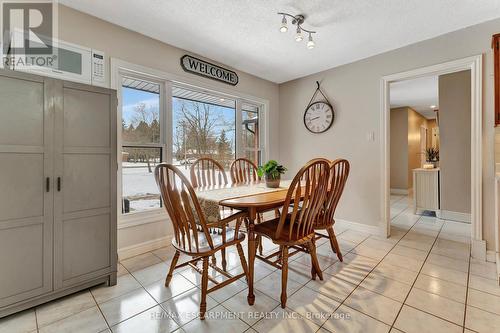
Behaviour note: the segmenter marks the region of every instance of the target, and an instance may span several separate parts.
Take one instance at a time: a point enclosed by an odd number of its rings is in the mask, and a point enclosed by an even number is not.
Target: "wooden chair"
[[[232,183],[237,184],[247,184],[261,180],[257,173],[257,167],[251,160],[244,158],[239,158],[231,163],[230,168],[230,174]],[[257,247],[260,254],[262,255],[263,251],[263,247],[260,235],[257,239]],[[263,220],[263,214],[259,214],[257,217],[257,223],[261,223]]]
[[[248,277],[248,269],[241,244],[245,238],[245,234],[239,231],[241,222],[246,215],[240,212],[214,223],[207,223],[203,214],[195,192],[188,180],[179,169],[172,165],[161,163],[155,169],[155,179],[160,190],[164,205],[169,215],[173,225],[174,235],[172,243],[176,250],[164,285],[168,287],[175,269],[189,265],[202,274],[200,312],[200,317],[204,320],[206,309],[206,294],[219,289],[235,281],[244,276]],[[236,245],[244,273],[234,276],[221,269],[214,264],[209,264],[209,257],[233,245]],[[220,282],[208,275],[209,266],[225,276],[227,280]],[[182,252],[193,259],[177,265],[179,257]],[[224,229],[228,238],[223,238],[221,234],[210,233],[209,229]],[[237,221],[235,229],[227,227],[228,222]],[[208,289],[208,280],[212,281],[216,285]],[[199,261],[203,262],[201,269],[196,265]]]
[[[313,160],[302,167],[293,180],[288,190],[283,207],[283,212],[280,217],[272,220],[256,224],[254,229],[256,234],[269,238],[274,243],[280,246],[281,256],[277,261],[272,262],[266,258],[279,254],[278,252],[265,258],[264,261],[282,270],[281,308],[285,308],[287,299],[286,289],[287,285],[289,248],[295,248],[297,247],[306,248],[311,257],[312,266],[311,273],[313,281],[318,276],[322,281],[323,277],[316,254],[314,226],[314,222],[322,209],[326,198],[330,168],[329,162],[325,160]]]
[[[228,185],[228,180],[224,168],[220,163],[213,159],[208,157],[203,157],[197,159],[192,165],[190,169],[190,177],[191,183],[194,188],[215,186]],[[226,268],[226,260],[225,249],[223,249],[221,253],[222,259],[222,266],[225,271]],[[227,210],[221,209],[220,214],[223,218],[231,214],[231,212]],[[212,258],[212,264],[216,264],[215,254]],[[225,232],[223,227],[221,233],[224,238],[225,236]]]
[[[337,159],[331,163],[330,174],[330,181],[329,190],[325,204],[324,210],[319,214],[314,226],[314,230],[325,230],[328,232],[328,236],[318,232],[316,232],[316,238],[324,237],[329,239],[333,252],[337,254],[338,259],[342,262],[343,260],[342,254],[333,228],[335,222],[334,217],[335,211],[345,186],[350,170],[350,165],[348,161],[344,159]]]
[[[228,181],[227,176],[223,167],[220,163],[215,160],[207,157],[203,157],[198,159],[193,163],[191,167],[190,172],[191,183],[194,188],[201,187],[213,186],[228,185]]]
[[[247,184],[253,182],[259,181],[261,177],[258,177],[257,170],[257,166],[253,162],[248,159],[244,158],[239,158],[231,163],[230,168],[231,181],[235,184],[242,184],[240,183]]]

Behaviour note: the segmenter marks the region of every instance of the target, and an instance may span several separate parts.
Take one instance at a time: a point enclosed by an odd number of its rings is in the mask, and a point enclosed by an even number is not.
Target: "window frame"
[[[260,131],[259,135],[260,157],[262,161],[268,160],[269,151],[269,101],[261,98],[242,93],[233,88],[224,87],[221,83],[208,83],[204,80],[170,73],[127,62],[116,58],[111,58],[110,62],[111,82],[111,88],[117,90],[118,105],[117,116],[118,128],[121,129],[122,117],[122,81],[124,77],[131,77],[160,84],[160,142],[162,146],[162,161],[172,164],[173,156],[173,142],[172,131],[173,121],[172,98],[172,86],[177,86],[236,100],[236,123],[241,123],[242,118],[241,107],[243,103],[259,105],[259,121]],[[156,222],[164,221],[166,214],[164,208],[157,208],[144,211],[122,214],[122,167],[121,154],[117,154],[118,158],[117,204],[118,229]],[[244,156],[244,151],[239,138],[241,134],[241,126],[236,125],[235,139],[236,158]],[[120,129],[117,133],[117,151],[122,152],[122,133]],[[145,146],[145,144],[138,144],[138,146]],[[151,146],[156,147],[157,143]]]

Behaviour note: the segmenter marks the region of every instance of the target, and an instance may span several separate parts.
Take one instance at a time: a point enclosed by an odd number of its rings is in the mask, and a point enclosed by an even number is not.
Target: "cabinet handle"
[[[60,192],[61,190],[61,177],[58,177],[57,180],[57,191]]]
[[[50,192],[50,177],[46,177],[46,185],[45,183],[46,187],[46,192]]]

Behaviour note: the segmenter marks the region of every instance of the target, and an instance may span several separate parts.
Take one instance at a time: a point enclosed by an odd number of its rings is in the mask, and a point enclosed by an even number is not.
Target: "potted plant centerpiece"
[[[260,178],[264,177],[266,182],[266,186],[270,188],[278,188],[280,184],[281,175],[285,173],[287,170],[285,167],[274,160],[269,160],[264,166],[260,166],[257,171]]]
[[[431,148],[427,148],[425,152],[426,154],[426,164],[431,165],[432,165],[433,168],[437,166],[439,161],[439,150],[433,147],[429,147]]]

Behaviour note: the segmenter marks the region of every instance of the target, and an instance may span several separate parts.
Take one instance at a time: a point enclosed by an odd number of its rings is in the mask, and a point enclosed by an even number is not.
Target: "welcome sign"
[[[239,79],[235,72],[207,62],[189,55],[184,55],[181,59],[181,66],[185,71],[215,80],[223,82],[234,86],[237,85]]]

